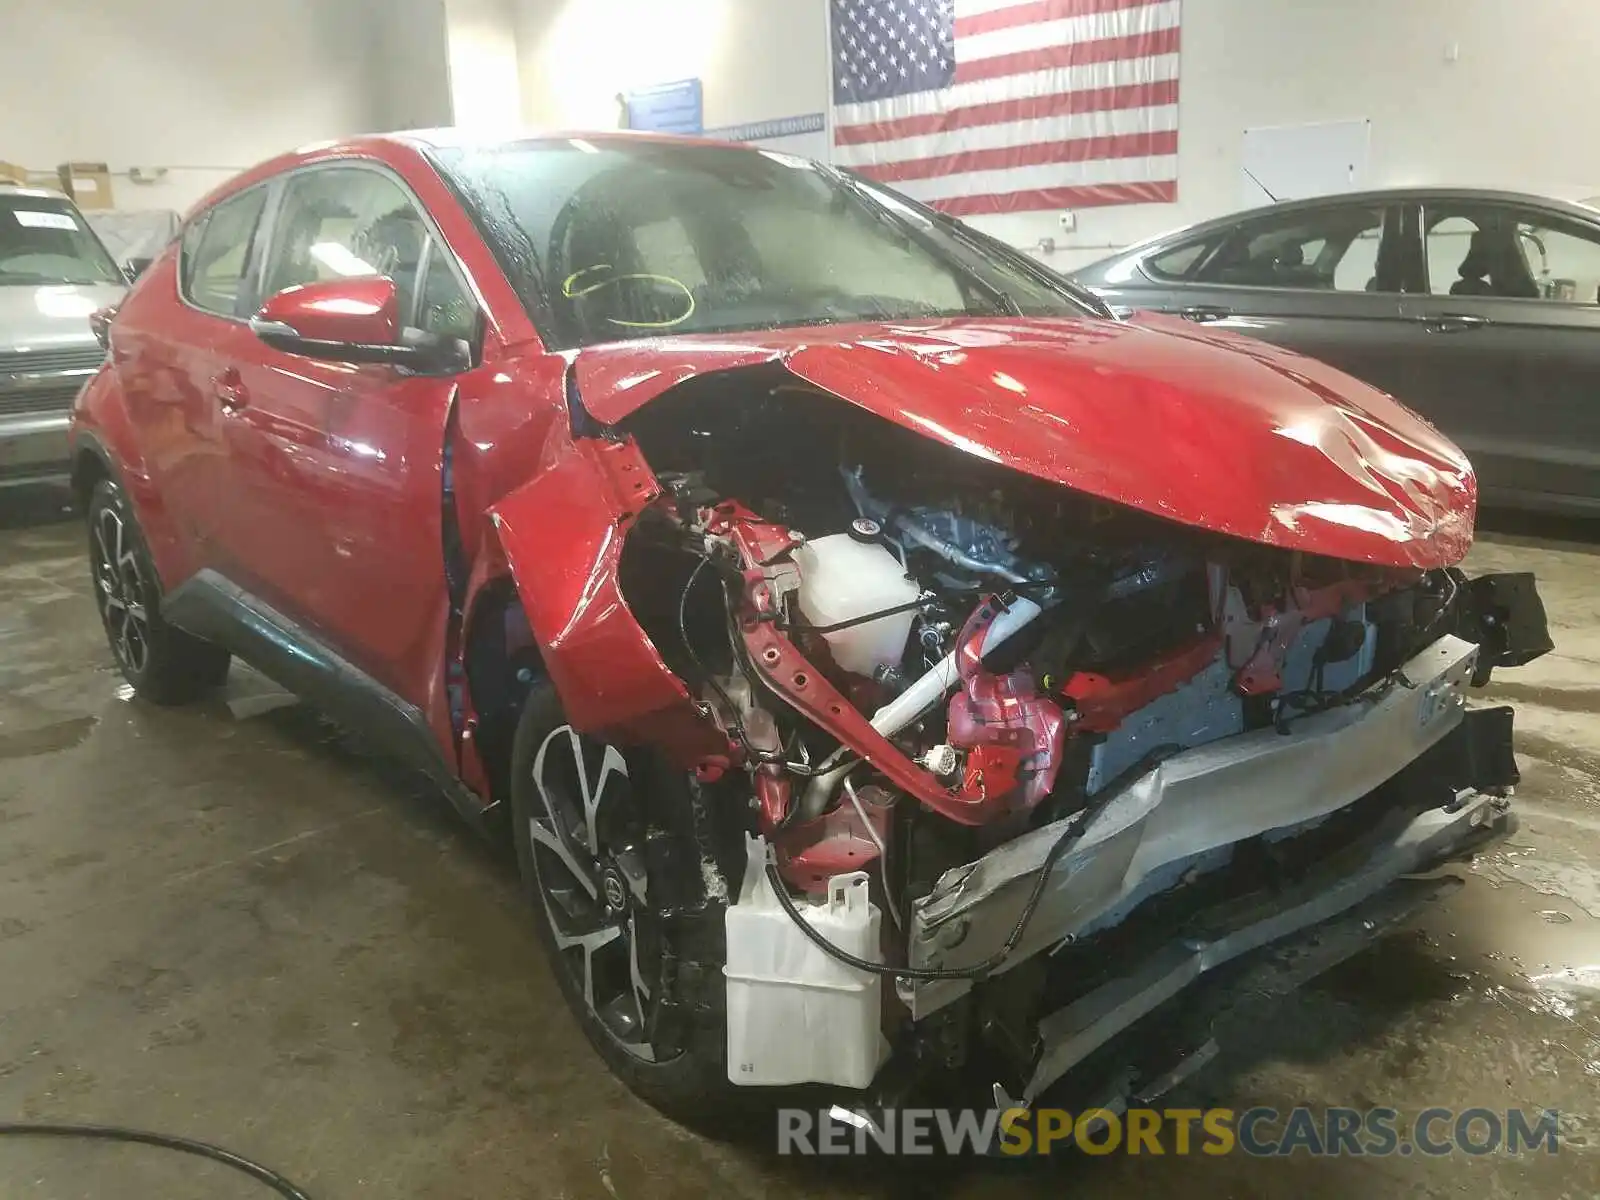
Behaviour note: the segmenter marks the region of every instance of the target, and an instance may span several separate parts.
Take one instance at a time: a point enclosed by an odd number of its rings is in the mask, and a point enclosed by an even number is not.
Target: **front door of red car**
[[[241,326],[218,355],[237,390],[226,435],[231,492],[225,507],[223,540],[239,582],[388,688],[417,703],[439,652],[437,639],[447,608],[441,525],[442,452],[455,379],[406,374],[393,367],[325,361],[272,349]],[[396,280],[404,323],[476,322],[451,265],[409,193],[395,177],[376,167],[344,164],[309,169],[290,177],[276,216],[265,269],[263,296],[300,284],[346,276],[383,274]]]
[[[218,340],[241,328],[253,302],[251,280],[257,234],[270,192],[264,183],[226,199],[191,222],[183,235],[179,256],[164,256],[118,314],[114,359],[148,468],[169,520],[153,525],[155,552],[172,588],[196,569],[215,565],[213,540],[218,529],[226,471],[221,441],[225,414],[219,403]],[[174,540],[170,547],[158,543],[162,532]]]

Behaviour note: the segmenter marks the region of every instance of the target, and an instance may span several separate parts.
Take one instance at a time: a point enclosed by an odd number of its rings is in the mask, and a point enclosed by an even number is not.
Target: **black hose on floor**
[[[59,1123],[0,1122],[0,1135],[96,1139],[148,1145],[190,1154],[232,1167],[272,1189],[287,1200],[312,1200],[306,1192],[278,1173],[228,1150],[203,1142],[176,1136],[117,1126]]]

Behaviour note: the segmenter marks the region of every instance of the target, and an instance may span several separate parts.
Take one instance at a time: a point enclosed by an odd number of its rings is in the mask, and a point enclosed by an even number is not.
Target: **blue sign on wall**
[[[628,92],[625,96],[629,129],[684,134],[700,134],[703,129],[702,83],[699,78],[660,84]]]

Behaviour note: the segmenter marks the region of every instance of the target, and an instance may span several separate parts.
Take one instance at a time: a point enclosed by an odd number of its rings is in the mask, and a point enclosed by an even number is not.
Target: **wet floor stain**
[[[1600,779],[1600,753],[1565,743],[1553,737],[1519,728],[1515,736],[1516,749],[1519,755],[1530,755],[1556,766],[1577,770],[1594,779]]]
[[[79,746],[90,736],[99,720],[93,716],[79,716],[56,721],[49,724],[19,731],[0,731],[0,760],[17,759],[60,752]]]
[[[1571,688],[1529,685],[1497,679],[1483,693],[1485,700],[1498,703],[1521,704],[1534,704],[1561,712],[1594,715],[1600,715],[1600,688]]]

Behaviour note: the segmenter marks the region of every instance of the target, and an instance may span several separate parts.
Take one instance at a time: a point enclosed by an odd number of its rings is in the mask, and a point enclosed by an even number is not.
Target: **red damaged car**
[[[1511,710],[1468,705],[1468,688],[1550,647],[1531,577],[1462,575],[1474,525],[1475,477],[1453,444],[1392,399],[1314,360],[1168,318],[1117,319],[1092,296],[982,234],[842,172],[769,151],[614,133],[480,144],[448,133],[363,139],[274,159],[213,193],[99,331],[110,358],[76,402],[72,445],[100,611],[118,666],[141,696],[175,704],[220,684],[235,653],[434,779],[475,826],[511,835],[552,966],[588,1039],[638,1093],[680,1114],[748,1087],[816,1083],[888,1094],[956,1072],[1024,1104],[1231,959],[1395,907],[1408,875],[1463,854],[1509,827]]]

